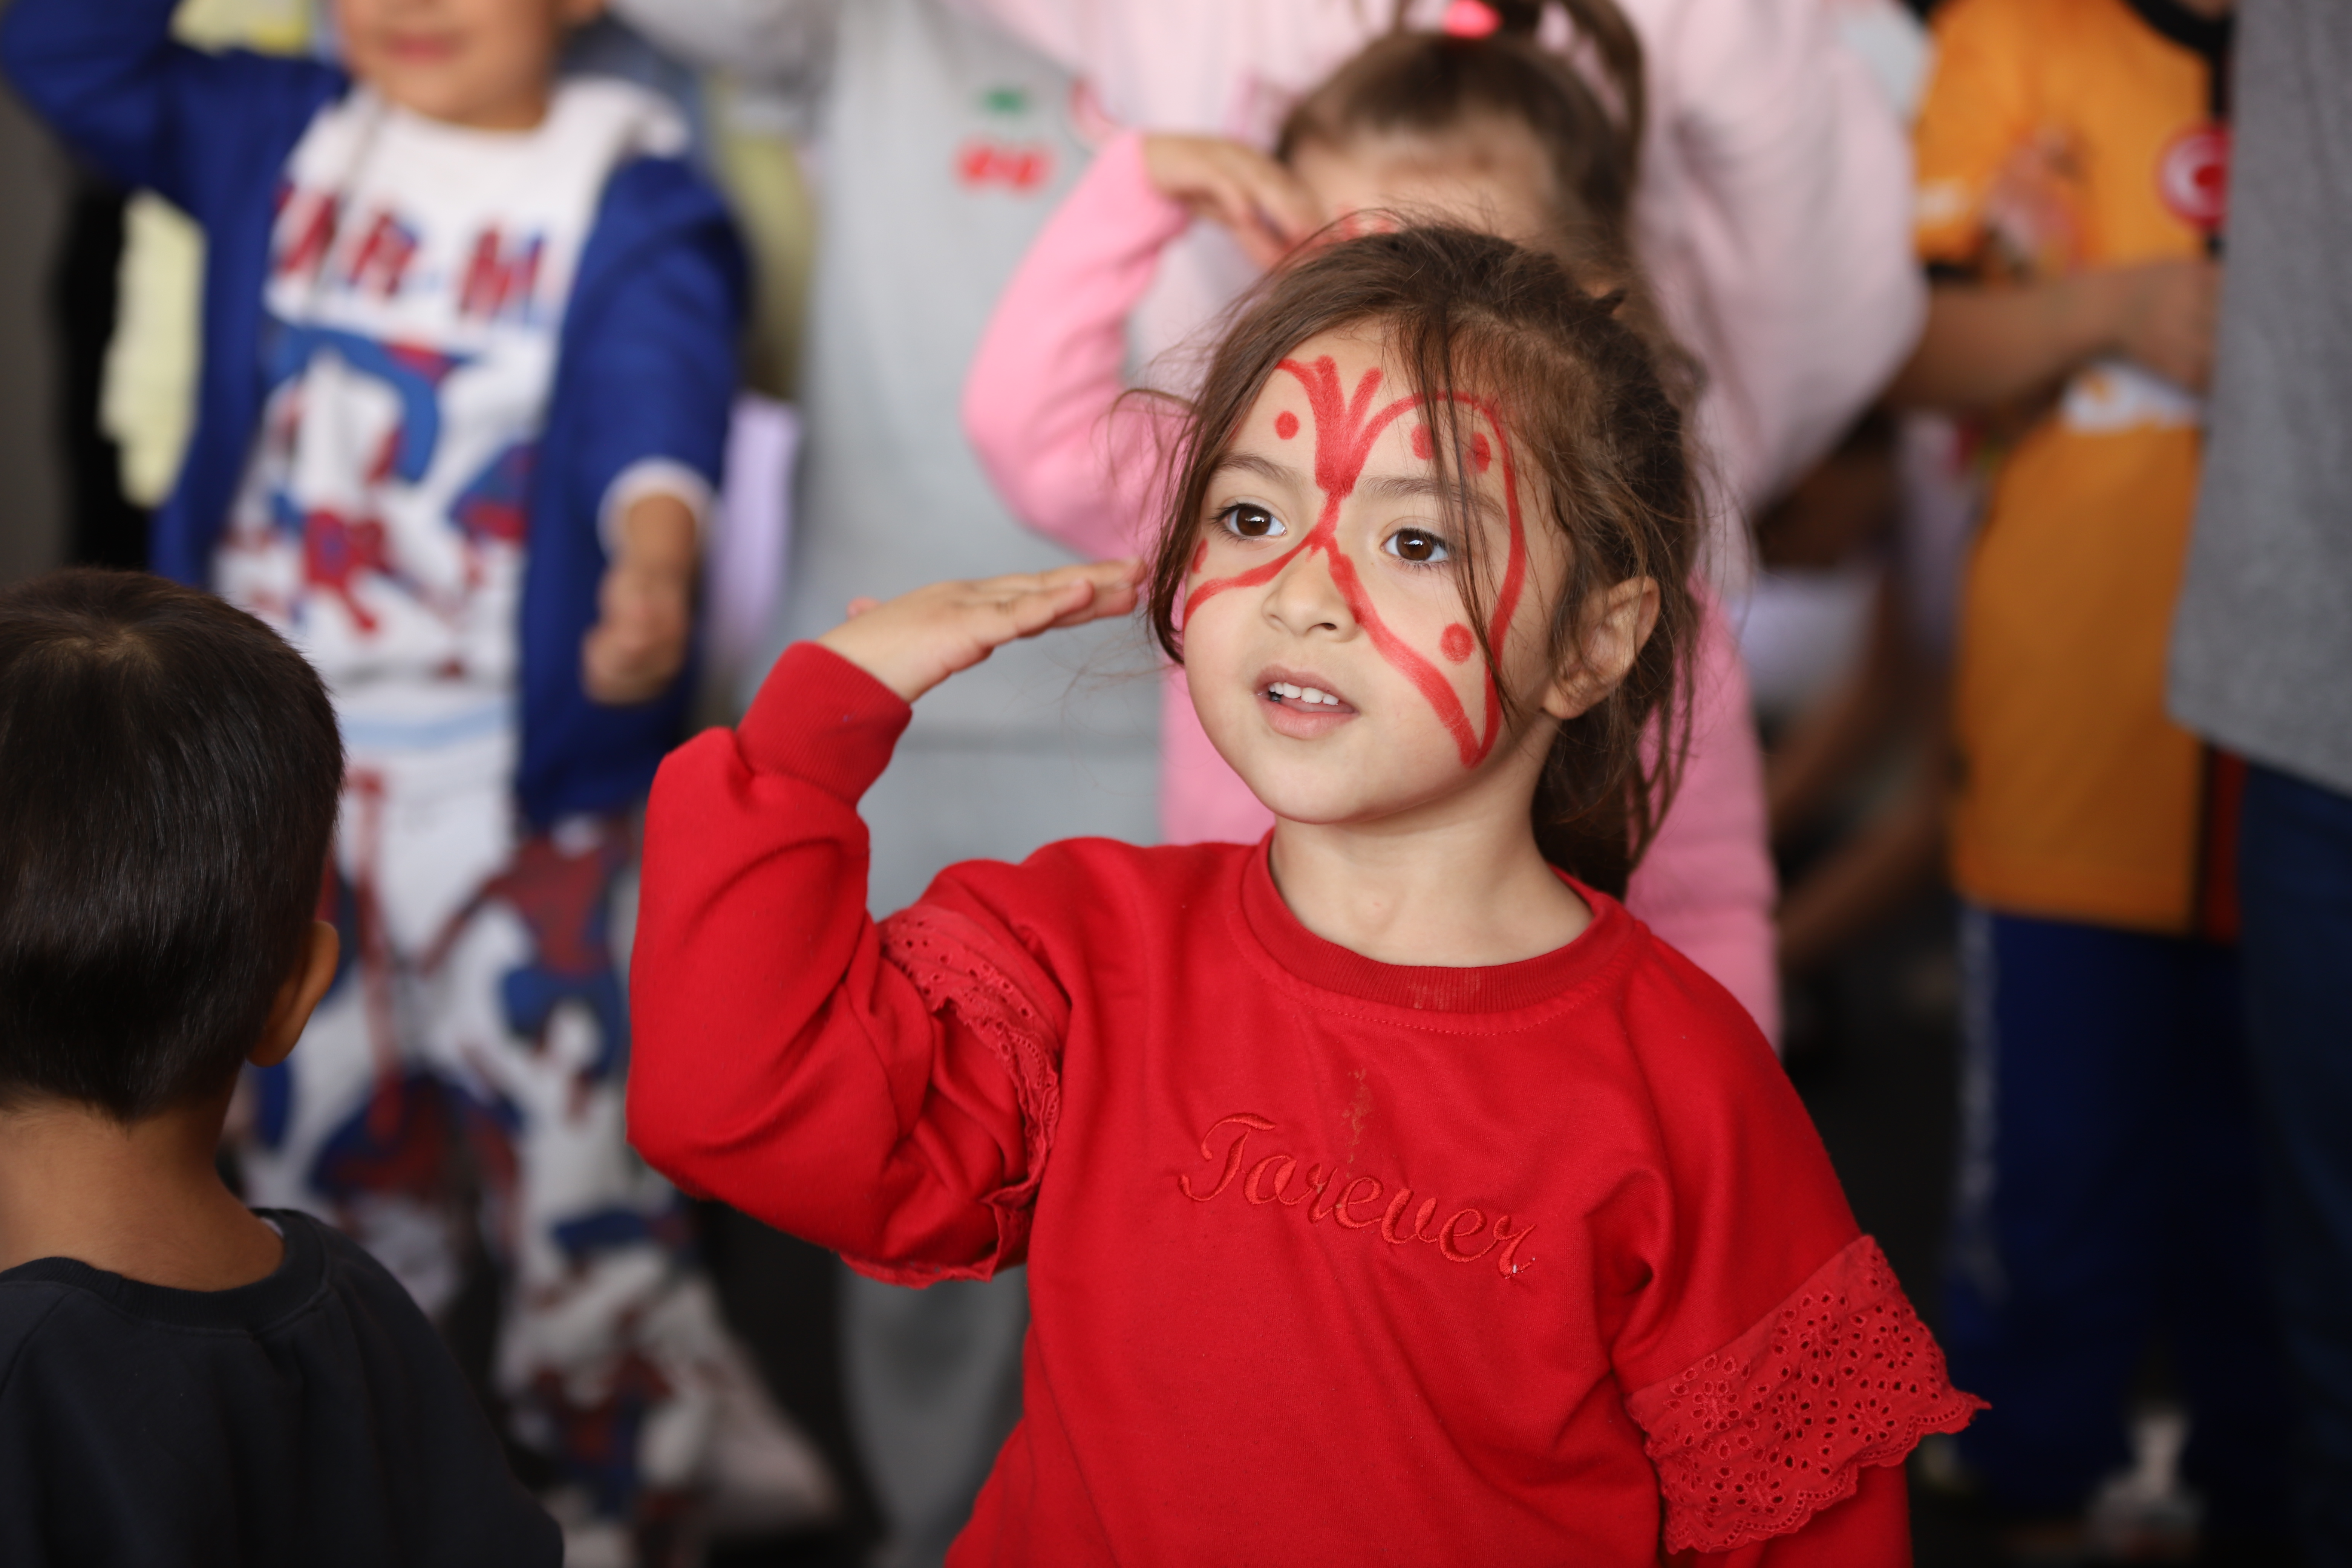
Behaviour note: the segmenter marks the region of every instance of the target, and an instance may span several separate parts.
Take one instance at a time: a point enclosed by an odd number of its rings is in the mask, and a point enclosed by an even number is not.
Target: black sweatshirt
[[[141,1283],[65,1258],[39,1259],[0,1273],[0,1563],[13,1568],[103,1563],[112,1568],[260,1568],[559,1564],[561,1532],[514,1479],[488,1421],[432,1326],[391,1276],[348,1238],[304,1215],[269,1212],[286,1239],[284,1260],[268,1278],[232,1290],[196,1293]]]

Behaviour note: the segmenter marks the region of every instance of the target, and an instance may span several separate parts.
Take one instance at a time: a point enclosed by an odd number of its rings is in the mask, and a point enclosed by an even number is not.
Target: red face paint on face
[[[1483,473],[1490,468],[1492,460],[1492,447],[1485,432],[1475,432],[1472,438],[1471,448],[1472,461],[1476,471]],[[1415,458],[1425,461],[1433,459],[1434,450],[1430,428],[1425,424],[1414,426],[1411,434],[1411,447]],[[1281,419],[1290,419],[1294,430],[1296,426],[1295,417],[1286,413],[1277,419],[1277,432],[1282,433]]]
[[[1240,574],[1196,584],[1189,591],[1183,617],[1188,621],[1202,604],[1222,592],[1269,583],[1301,552],[1320,551],[1326,557],[1335,587],[1379,653],[1422,693],[1455,742],[1465,768],[1475,768],[1490,753],[1500,731],[1501,705],[1491,670],[1486,676],[1484,723],[1475,729],[1446,675],[1387,626],[1373,605],[1353,563],[1337,544],[1337,525],[1341,505],[1356,486],[1374,444],[1394,419],[1424,401],[1418,394],[1395,400],[1374,412],[1370,405],[1383,374],[1378,367],[1366,370],[1352,395],[1343,397],[1336,360],[1324,354],[1308,366],[1286,358],[1277,367],[1300,382],[1316,426],[1315,480],[1325,498],[1320,518],[1306,538],[1276,559]],[[1500,647],[1527,575],[1526,546],[1514,465],[1507,441],[1501,445],[1509,548],[1490,624],[1489,645]],[[1440,652],[1454,663],[1465,661],[1476,645],[1467,627],[1456,624],[1441,636]],[[1482,432],[1474,438],[1474,460],[1483,471],[1494,450]],[[1497,413],[1483,400],[1456,395],[1500,430]],[[1297,421],[1286,410],[1276,421],[1276,435],[1287,439]],[[1427,428],[1413,430],[1415,456],[1429,459]],[[1195,572],[1205,558],[1206,543],[1195,557]]]
[[[1295,413],[1286,410],[1277,415],[1273,425],[1278,439],[1288,440],[1295,437],[1299,427],[1299,422]]]

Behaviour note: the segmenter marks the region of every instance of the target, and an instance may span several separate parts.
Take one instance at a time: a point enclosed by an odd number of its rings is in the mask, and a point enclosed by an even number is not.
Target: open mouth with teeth
[[[1256,691],[1266,724],[1277,733],[1296,740],[1311,740],[1344,726],[1359,716],[1359,710],[1348,700],[1328,688],[1300,678],[1307,672],[1270,668],[1259,675]]]

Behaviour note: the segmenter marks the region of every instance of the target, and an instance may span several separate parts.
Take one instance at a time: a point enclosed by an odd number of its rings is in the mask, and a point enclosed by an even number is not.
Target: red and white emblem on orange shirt
[[[2225,124],[2210,123],[2178,135],[2166,146],[2158,162],[2158,194],[2168,210],[2184,222],[2203,232],[2212,233],[2221,226],[2227,205],[2229,130]]]

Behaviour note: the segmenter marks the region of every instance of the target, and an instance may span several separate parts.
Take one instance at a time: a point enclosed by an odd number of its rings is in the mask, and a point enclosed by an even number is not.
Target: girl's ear
[[[1591,593],[1586,602],[1582,633],[1571,664],[1559,674],[1542,696],[1542,711],[1561,721],[1572,720],[1598,704],[1622,681],[1654,627],[1660,609],[1661,593],[1654,579],[1640,576]]]

